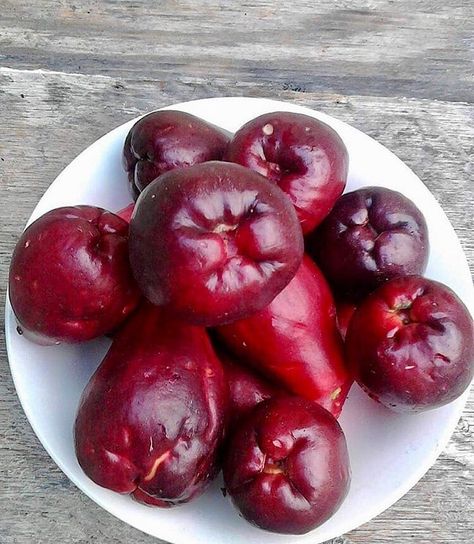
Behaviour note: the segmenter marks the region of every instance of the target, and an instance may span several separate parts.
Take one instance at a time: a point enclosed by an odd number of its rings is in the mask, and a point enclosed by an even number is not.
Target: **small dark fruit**
[[[152,181],[165,172],[177,168],[181,168],[212,160],[220,160],[225,152],[228,142],[228,138],[222,130],[191,114],[179,111],[163,110],[150,113],[137,121],[127,135],[123,151],[124,165],[128,175],[132,191],[135,197]]]
[[[307,250],[313,255],[338,295],[344,298],[360,299],[384,282],[395,277],[408,274],[422,274],[426,268],[429,252],[429,245],[427,225],[421,212],[414,203],[400,193],[381,187],[367,187],[344,195],[337,202],[329,215],[308,241]]]

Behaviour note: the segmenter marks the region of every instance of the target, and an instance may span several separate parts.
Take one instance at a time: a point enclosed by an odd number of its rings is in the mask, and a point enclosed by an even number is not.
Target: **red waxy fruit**
[[[474,371],[474,324],[468,310],[452,290],[443,284],[418,276],[406,276],[391,280],[372,293],[356,311],[350,323],[346,339],[348,361],[356,379],[371,397],[395,411],[403,412],[408,411],[415,412],[434,408],[451,402],[463,393],[472,379]]]
[[[137,196],[152,181],[165,172],[177,168],[187,167],[203,162],[222,159],[229,140],[227,136],[223,131],[201,119],[188,113],[170,110],[151,112],[137,121],[129,132],[125,141],[123,155],[125,168],[128,173],[129,179],[133,194]]]
[[[223,470],[226,489],[234,504],[249,522],[263,529],[280,533],[303,534],[324,523],[339,507],[347,494],[350,483],[350,467],[345,437],[335,418],[322,407],[305,399],[293,397],[283,397],[269,400],[259,404],[249,416],[237,427],[228,444]]]
[[[222,342],[228,349],[271,380],[279,384],[288,391],[319,403],[337,417],[341,410],[352,381],[346,368],[343,353],[342,341],[337,328],[335,306],[330,289],[322,274],[309,257],[305,256],[301,265],[292,281],[266,308],[248,318],[217,328],[216,331]]]
[[[285,395],[285,391],[272,384],[257,374],[249,368],[244,366],[220,350],[218,353],[219,358],[223,365],[224,373],[228,383],[229,391],[229,416],[231,429],[259,403],[278,395]]]
[[[92,339],[116,329],[138,304],[139,292],[131,272],[128,257],[128,226],[126,222],[111,212],[92,206],[60,207],[46,213],[34,222],[24,231],[17,244],[12,258],[9,279],[9,294],[12,307],[22,330],[29,339],[41,344],[50,344],[62,342],[78,342]]]
[[[337,296],[358,301],[385,281],[401,275],[423,273],[427,264],[429,253],[429,243],[427,226],[423,215],[413,202],[400,193],[381,187],[367,187],[344,195],[338,200],[330,214],[307,242],[307,250],[314,257],[334,289]]]
[[[224,159],[250,168],[263,175],[276,184],[286,193],[295,207],[302,229],[305,234],[311,231],[325,218],[346,186],[349,159],[347,149],[336,131],[322,121],[306,115],[287,112],[274,112],[262,115],[248,122],[236,132],[228,147]]]
[[[169,311],[189,322],[207,326],[213,326],[245,317],[265,307],[288,283],[295,274],[303,256],[303,238],[293,207],[280,189],[255,172],[235,164],[214,161],[166,173],[147,187],[137,202],[130,225],[130,260],[134,275],[145,296],[154,304],[167,307]]]
[[[108,353],[91,379],[82,396],[75,424],[75,444],[78,461],[86,474],[97,484],[120,493],[131,494],[140,502],[164,507],[186,502],[203,491],[216,472],[216,452],[223,435],[227,396],[227,386],[222,369],[204,329],[173,321],[159,308],[145,304],[117,334]]]

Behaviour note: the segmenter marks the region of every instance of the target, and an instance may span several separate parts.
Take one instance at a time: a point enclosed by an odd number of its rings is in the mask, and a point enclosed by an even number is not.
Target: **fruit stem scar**
[[[262,127],[262,131],[264,134],[269,136],[269,135],[273,134],[274,130],[273,125],[269,123]]]
[[[410,309],[412,305],[412,301],[406,300],[403,301],[397,304],[395,304],[395,306],[391,308],[391,311],[394,313]]]
[[[263,473],[273,475],[279,474],[283,474],[284,470],[276,465],[268,463],[267,465],[266,463],[263,469]]]
[[[235,231],[237,229],[237,225],[229,225],[222,223],[223,224],[218,224],[215,228],[214,226],[213,232],[218,234],[219,233]]]
[[[155,476],[158,469],[161,463],[165,461],[169,456],[172,450],[168,450],[156,458],[150,471],[144,478],[144,481],[148,481],[152,480]]]

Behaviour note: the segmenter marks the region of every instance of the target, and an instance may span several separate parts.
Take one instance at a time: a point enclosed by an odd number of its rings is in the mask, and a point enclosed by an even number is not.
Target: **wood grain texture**
[[[370,134],[402,158],[422,179],[439,200],[454,225],[474,271],[474,168],[473,39],[474,12],[472,2],[405,1],[323,2],[241,2],[200,2],[80,1],[0,0],[0,113],[3,125],[0,140],[0,183],[2,191],[0,257],[0,301],[3,308],[9,259],[17,237],[33,208],[51,181],[80,151],[110,129],[143,112],[175,102],[213,96],[236,95],[270,97],[299,103],[335,116]],[[115,519],[77,490],[53,463],[31,430],[17,399],[9,372],[4,344],[2,315],[0,350],[0,544],[113,543],[150,543],[158,542]],[[331,544],[468,544],[474,533],[474,458],[472,445],[474,432],[474,399],[473,395],[444,454],[414,489],[382,515],[349,534],[333,540]]]
[[[474,96],[472,57],[474,22],[474,4],[469,0],[368,0],[364,1],[334,0],[267,0],[236,2],[221,0],[132,1],[92,0],[1,0],[3,27],[0,34],[0,63],[10,67],[37,68],[89,74],[104,74],[119,78],[149,78],[163,82],[174,80],[185,83],[221,81],[228,90],[248,81],[271,87],[273,91],[289,89],[311,92],[332,90],[337,93],[384,96],[391,95],[456,100],[472,100]]]

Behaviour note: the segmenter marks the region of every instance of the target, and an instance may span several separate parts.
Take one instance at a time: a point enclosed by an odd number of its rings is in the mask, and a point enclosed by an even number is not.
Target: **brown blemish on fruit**
[[[284,472],[282,468],[277,465],[269,463],[264,465],[263,473],[273,475],[279,474],[283,474]]]

